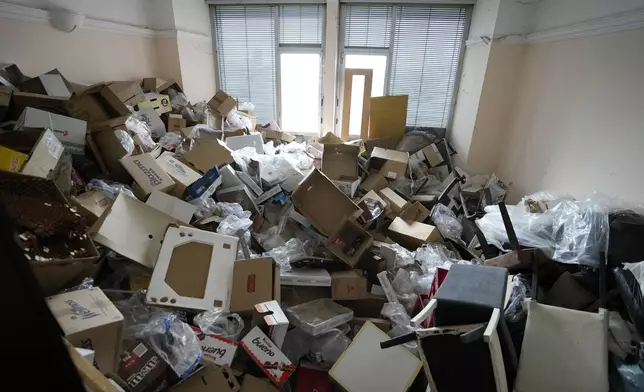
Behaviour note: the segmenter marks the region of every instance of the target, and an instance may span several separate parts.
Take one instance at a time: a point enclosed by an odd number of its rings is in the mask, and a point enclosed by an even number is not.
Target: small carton
[[[222,165],[228,164],[233,162],[232,151],[227,147],[225,143],[219,140],[206,140],[191,150],[184,154],[183,160],[197,171],[204,174],[213,168]]]
[[[313,170],[299,185],[292,195],[292,200],[294,205],[301,214],[319,231],[324,235],[330,235],[339,231],[342,227],[345,221],[351,217],[361,214],[362,210],[347,196],[336,187],[331,180],[318,170]]]
[[[77,196],[72,196],[72,199],[81,206],[98,218],[100,218],[102,215],[112,203],[112,199],[107,197],[104,192],[97,190],[91,190],[81,194]]]
[[[168,118],[168,122],[167,131],[170,132],[175,131],[179,131],[187,127],[187,122],[183,117],[181,114],[169,114]]]
[[[56,319],[68,341],[75,346],[95,351],[95,359],[99,369],[104,373],[115,372],[118,360],[124,323],[124,318],[112,303],[98,287],[65,293],[46,298],[50,310]]]
[[[371,174],[360,184],[359,188],[365,192],[373,191],[377,192],[384,188],[388,187],[388,182],[385,177],[378,173]]]
[[[237,313],[248,313],[253,311],[256,304],[273,300],[280,301],[280,270],[272,258],[255,258],[257,259],[239,260],[235,261],[233,267],[232,290],[230,305],[230,311]]]
[[[48,112],[34,108],[28,107],[23,112],[13,128],[16,130],[39,130],[47,128],[51,130],[69,152],[73,154],[80,155],[84,155],[87,126],[85,121]]]
[[[121,159],[121,163],[132,177],[137,185],[133,187],[136,196],[142,200],[146,199],[152,191],[157,190],[163,192],[169,192],[175,184],[171,178],[156,161],[152,155],[148,154],[140,154],[133,156],[128,156]]]
[[[403,209],[399,215],[403,220],[408,221],[412,221],[423,222],[430,216],[430,211],[424,206],[420,202],[416,201]]]
[[[156,190],[154,190],[147,199],[146,204],[151,206],[160,211],[161,211],[175,219],[188,225],[197,209],[197,207],[178,198]]]
[[[232,150],[239,150],[246,147],[253,147],[258,154],[264,154],[264,142],[261,133],[252,133],[254,134],[239,136],[227,137],[225,141],[227,146]]]
[[[369,162],[369,168],[379,170],[379,173],[390,180],[394,180],[400,177],[405,177],[409,160],[409,154],[406,152],[385,149],[379,147],[375,147],[372,152]]]
[[[52,97],[45,95],[21,92],[15,90],[11,95],[10,103],[4,120],[17,120],[25,109],[26,107],[31,107],[63,115],[69,115],[65,107],[68,100],[66,98],[58,97]]]
[[[146,296],[146,302],[151,304],[183,309],[200,310],[209,310],[214,307],[229,308],[234,264],[237,252],[238,238],[186,227],[169,227],[166,231]]]
[[[242,339],[241,344],[244,349],[249,355],[260,369],[264,372],[275,385],[279,387],[286,381],[295,370],[295,365],[284,355],[273,341],[263,333],[259,326],[254,328]]]
[[[193,326],[192,328],[195,332],[199,340],[203,354],[201,362],[204,364],[211,363],[222,366],[230,366],[235,356],[239,343],[238,341],[234,341],[214,334],[206,334],[198,328]]]
[[[146,99],[141,88],[140,84],[136,82],[120,81],[115,81],[106,85],[121,101],[127,105],[134,106]]]
[[[2,146],[0,146],[0,170],[2,170],[17,173],[21,171],[24,164],[28,160],[28,155],[13,150]]]
[[[380,203],[385,209],[389,207],[389,202],[387,201],[382,197],[378,195],[375,191],[371,190],[365,194],[360,200],[360,202],[364,201],[365,199],[369,199],[374,200]]]
[[[166,127],[158,113],[154,109],[150,108],[140,108],[138,112],[140,120],[150,127],[152,138],[161,138],[166,132]]]
[[[322,268],[308,268],[306,269],[292,269],[289,271],[280,271],[280,277],[282,286],[330,287],[331,285],[331,276],[327,270]]]
[[[215,391],[220,392],[246,392],[241,389],[239,384],[233,372],[229,367],[211,366],[202,367],[174,386],[168,391],[175,392],[211,392]],[[263,391],[254,389],[247,392]],[[245,375],[244,381],[249,376]]]
[[[71,98],[65,103],[65,108],[70,115],[72,117],[86,121],[90,127],[97,124],[108,120],[130,115],[130,111],[120,99],[103,83],[99,83],[73,94]]]
[[[367,298],[369,292],[367,279],[362,275],[361,271],[355,270],[349,270],[347,271],[338,271],[331,274],[332,284],[332,299],[337,300],[354,300]]]
[[[130,392],[156,392],[164,390],[175,383],[179,378],[169,365],[154,349],[149,343],[141,340],[126,341],[119,363],[117,375],[126,383]]]
[[[163,152],[156,160],[157,162],[170,177],[174,180],[175,184],[169,194],[179,198],[182,198],[187,188],[203,176],[192,169],[175,158],[173,153],[169,152]]]
[[[207,172],[202,176],[185,189],[185,194],[186,200],[190,201],[198,198],[205,193],[209,195],[214,194],[216,189],[222,184],[223,178],[220,174],[219,170],[215,167]]]
[[[399,217],[396,217],[388,228],[388,233],[390,237],[400,244],[410,249],[416,249],[427,243],[436,242],[442,242],[443,239],[437,227],[414,221],[406,221]]]
[[[285,336],[288,330],[289,322],[286,316],[277,301],[274,300],[261,303],[255,305],[253,316],[253,326],[260,326],[276,345],[278,348],[282,348]]]
[[[389,207],[393,213],[397,214],[401,212],[405,208],[409,205],[409,202],[399,195],[394,191],[390,188],[384,188],[379,191],[379,195],[388,203]]]
[[[63,146],[55,136],[53,132],[49,130],[32,130],[17,132],[13,131],[0,133],[0,145],[14,151],[5,151],[6,161],[5,165],[9,168],[19,166],[23,162],[20,173],[42,178],[48,178],[51,172],[55,170],[62,154],[64,150]],[[24,162],[25,155],[30,157]]]
[[[435,167],[441,165],[444,161],[441,153],[435,144],[431,144],[421,150],[430,168]]]
[[[145,108],[150,108],[154,110],[158,115],[172,111],[172,108],[170,103],[170,99],[168,95],[153,93],[144,93],[145,101],[139,102],[137,106],[139,110]]]
[[[342,144],[328,144],[324,145],[322,161],[322,171],[342,192],[350,197],[353,197],[359,185],[361,180],[358,169],[358,156],[361,149],[357,146]]]
[[[219,90],[208,103],[208,106],[216,112],[225,117],[229,114],[231,110],[237,106],[237,101],[223,91]]]
[[[370,248],[373,243],[373,238],[369,232],[365,230],[358,224],[350,220],[345,220],[343,225],[334,233],[330,235],[325,243],[328,250],[350,266],[355,267],[364,253]]]

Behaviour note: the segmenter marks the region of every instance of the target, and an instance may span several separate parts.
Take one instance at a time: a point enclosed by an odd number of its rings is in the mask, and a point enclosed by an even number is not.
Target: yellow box
[[[17,173],[20,172],[24,164],[28,160],[28,155],[24,154],[2,146],[0,146],[0,170],[8,171]]]

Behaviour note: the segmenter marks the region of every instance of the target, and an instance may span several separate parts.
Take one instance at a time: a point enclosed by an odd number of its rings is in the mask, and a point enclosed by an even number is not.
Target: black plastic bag
[[[641,245],[641,240],[644,236],[644,216],[627,210],[609,215],[610,229],[608,251],[607,256],[609,265],[618,265],[622,263],[629,263],[638,262],[644,260],[644,246]]]
[[[640,334],[644,336],[644,298],[641,291],[639,283],[631,271],[623,268],[622,266],[613,270],[617,287],[628,314],[635,327]]]

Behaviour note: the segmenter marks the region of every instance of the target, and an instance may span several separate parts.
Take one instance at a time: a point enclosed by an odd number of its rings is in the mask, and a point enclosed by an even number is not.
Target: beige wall
[[[519,196],[540,190],[551,190],[570,193],[578,197],[584,197],[596,190],[611,196],[618,196],[635,201],[644,202],[644,185],[640,179],[644,165],[644,52],[641,48],[644,41],[644,28],[622,32],[527,46],[507,141],[503,139],[497,171],[503,180],[511,182],[510,201],[516,201]]]
[[[89,84],[107,80],[132,80],[155,75],[157,71],[155,41],[151,38],[107,32],[82,30],[69,33],[58,32],[47,24],[5,19],[0,19],[0,63],[16,63],[28,76],[35,76],[57,67],[70,81]]]

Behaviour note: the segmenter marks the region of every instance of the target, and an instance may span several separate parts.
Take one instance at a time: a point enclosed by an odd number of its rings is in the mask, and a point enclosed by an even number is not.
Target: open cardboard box
[[[56,70],[56,69],[34,78],[27,80],[16,86],[20,91],[51,96],[55,97],[68,98],[71,96],[72,87],[66,79]]]
[[[373,243],[373,238],[369,232],[365,230],[358,224],[350,220],[345,220],[343,225],[334,233],[329,237],[325,243],[326,247],[336,256],[352,267],[355,267],[364,253],[370,248]]]
[[[86,122],[81,120],[48,112],[38,109],[27,107],[23,112],[14,127],[14,130],[42,130],[46,128],[50,129],[70,153],[78,155],[84,155],[87,126]]]
[[[143,92],[139,83],[138,82],[120,81],[110,82],[107,86],[121,101],[127,105],[134,106],[145,99]]]
[[[157,162],[174,181],[175,185],[169,193],[178,198],[182,198],[187,188],[203,176],[192,169],[175,158],[174,154],[170,152],[164,152],[157,158]]]
[[[358,169],[358,156],[361,149],[357,146],[342,144],[328,144],[324,146],[322,160],[322,172],[345,194],[350,197],[353,197],[359,185],[361,180]]]
[[[137,106],[139,109],[145,109],[147,108],[152,109],[159,115],[172,111],[172,109],[169,96],[167,95],[155,93],[145,93],[143,101],[138,103]]]
[[[96,124],[112,119],[129,115],[130,111],[114,92],[108,88],[105,84],[100,83],[88,87],[80,92],[75,92],[65,105],[66,109],[72,117],[86,121],[90,127]]]
[[[225,143],[219,140],[205,140],[191,150],[184,154],[183,161],[200,173],[204,174],[214,167],[231,163],[234,161],[232,157],[232,151],[227,147]]]
[[[87,136],[87,142],[100,167],[115,180],[124,183],[129,183],[132,181],[131,177],[120,161],[122,157],[128,156],[128,152],[123,146],[115,133],[116,129],[128,133],[125,123],[128,117],[119,117],[93,126]]]
[[[133,156],[126,156],[121,159],[121,163],[135,181],[133,188],[135,194],[139,199],[144,200],[154,191],[169,193],[176,184],[172,179],[164,170],[151,154],[146,153]]]
[[[208,103],[208,106],[216,112],[225,117],[229,114],[231,110],[237,107],[237,101],[222,90],[219,90]]]
[[[48,178],[58,165],[61,156],[64,150],[63,146],[55,136],[53,132],[49,130],[33,130],[29,131],[16,131],[0,132],[0,146],[6,147],[9,151],[3,149],[1,153],[3,157],[1,161],[2,165],[1,169],[13,172],[17,172],[28,175],[43,178]]]
[[[406,221],[399,217],[396,217],[388,228],[388,232],[389,236],[401,245],[402,245],[409,249],[416,249],[427,243],[436,242],[442,242],[443,239],[438,229],[434,226],[414,221]]]
[[[255,304],[262,303],[273,300],[280,301],[280,272],[279,268],[272,258],[259,258],[244,260],[236,260],[233,266],[232,285],[232,291],[230,303],[230,311],[236,313],[249,314],[255,310]]]
[[[391,180],[394,180],[400,177],[404,177],[406,174],[409,161],[409,153],[395,150],[391,150],[378,147],[374,147],[369,162],[369,168],[378,170],[381,175]]]

